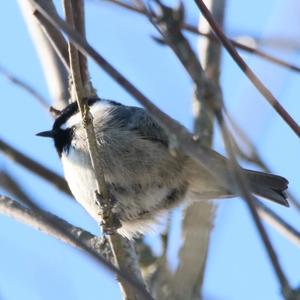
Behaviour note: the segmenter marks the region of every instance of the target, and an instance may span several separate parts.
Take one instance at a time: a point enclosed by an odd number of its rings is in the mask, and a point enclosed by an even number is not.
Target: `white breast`
[[[78,202],[98,221],[100,220],[98,213],[98,208],[95,203],[95,199],[96,183],[95,177],[91,167],[89,158],[85,154],[79,153],[70,146],[70,150],[67,155],[63,152],[61,159],[64,171],[65,177],[68,183],[72,193]]]
[[[127,195],[116,193],[117,205],[116,210],[122,215],[127,217],[131,216],[132,220],[129,222],[122,222],[122,226],[117,232],[130,239],[140,233],[148,232],[153,230],[163,214],[163,210],[161,210],[154,215],[152,214],[153,207],[155,207],[159,199],[163,198],[168,194],[168,189],[164,187],[160,188],[155,187],[152,189],[145,190],[145,192],[139,195],[129,194]],[[75,198],[99,224],[101,220],[99,213],[99,209],[95,202],[96,180],[89,161],[89,157],[79,152],[71,147],[68,154],[63,153],[61,159],[66,179]],[[145,210],[149,210],[151,213],[141,218],[137,218],[141,211],[141,207]]]

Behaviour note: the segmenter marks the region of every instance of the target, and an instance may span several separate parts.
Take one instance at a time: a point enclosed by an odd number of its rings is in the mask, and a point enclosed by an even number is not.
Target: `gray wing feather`
[[[136,107],[130,107],[121,105],[123,106],[115,106],[111,112],[112,116],[111,122],[117,122],[121,128],[122,126],[128,130],[134,131],[141,136],[142,138],[161,143],[167,147],[168,145],[168,138],[161,126],[154,120],[152,118],[144,109]]]

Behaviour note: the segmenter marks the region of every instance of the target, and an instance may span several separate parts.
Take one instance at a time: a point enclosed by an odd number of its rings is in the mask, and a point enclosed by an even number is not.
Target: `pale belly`
[[[128,184],[130,186],[120,185],[107,181],[108,186],[117,201],[115,209],[120,218],[122,225],[118,232],[124,236],[130,238],[137,233],[143,233],[152,229],[154,223],[156,223],[161,214],[166,210],[162,204],[162,200],[170,198],[174,194],[173,190],[168,187],[161,186],[159,182],[155,184],[144,186],[133,184]],[[78,155],[78,151],[71,147],[68,155],[63,153],[61,159],[66,179],[73,194],[76,199],[99,224],[102,221],[99,213],[99,208],[95,201],[96,181],[89,159],[86,155]]]

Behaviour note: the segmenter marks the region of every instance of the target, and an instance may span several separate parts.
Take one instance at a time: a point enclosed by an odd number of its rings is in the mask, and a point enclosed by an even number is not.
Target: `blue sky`
[[[0,214],[0,299],[120,299],[120,293],[113,275],[108,273],[79,251]],[[171,51],[154,43],[150,36],[156,34],[151,25],[141,17],[95,0],[87,2],[87,31],[89,40],[95,48],[135,84],[161,108],[190,129],[192,125],[191,100],[192,90],[191,81]],[[267,299],[282,300],[277,281],[245,205],[240,199],[222,202],[218,210],[208,261],[204,292],[209,299],[239,300]],[[260,153],[273,170],[289,179],[291,191],[300,199],[299,158],[299,140],[275,113],[224,51],[221,82],[227,107],[253,140]],[[51,128],[51,119],[32,98],[0,76],[0,137],[4,139],[57,172],[62,173],[60,164],[51,142],[37,138],[34,133]],[[226,29],[229,34],[235,35],[252,34],[260,38],[283,37],[299,41],[299,4],[297,0],[277,1],[272,0],[258,1],[230,0],[227,5],[226,18]],[[2,36],[0,64],[4,66],[39,90],[44,96],[49,98],[41,67],[19,10],[16,1],[5,1],[0,12],[0,25]],[[15,175],[25,188],[43,207],[77,225],[97,234],[97,225],[82,208],[40,179],[0,156],[0,166]],[[298,98],[300,75],[273,65],[253,56],[242,54],[249,64],[296,120],[300,121],[300,110]],[[292,286],[299,286],[300,271],[298,262],[300,258],[299,249],[266,225],[266,227]],[[135,101],[95,65],[90,63],[92,79],[100,96],[116,100],[126,104],[137,105]],[[268,204],[293,225],[300,229],[299,216],[293,208],[288,209]],[[269,47],[266,50],[290,61],[299,62],[299,53],[293,49],[286,50]],[[196,25],[199,13],[191,1],[184,1],[187,5],[187,21]],[[176,237],[180,234],[175,231],[173,240],[174,248],[170,253],[171,266],[176,267]],[[156,237],[148,237],[149,242],[159,253],[160,246]],[[223,145],[217,133],[214,147],[223,152]],[[177,210],[174,214],[174,223],[180,223],[180,214]],[[189,35],[195,47],[197,40]]]

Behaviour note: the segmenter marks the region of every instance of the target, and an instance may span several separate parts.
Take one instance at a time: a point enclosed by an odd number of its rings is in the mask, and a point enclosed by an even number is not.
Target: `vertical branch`
[[[229,168],[232,176],[236,184],[236,188],[239,194],[244,198],[257,229],[264,245],[267,253],[271,262],[273,268],[281,287],[282,294],[287,298],[291,295],[292,291],[286,276],[282,268],[277,255],[275,251],[264,227],[256,209],[255,204],[256,198],[250,193],[251,189],[248,181],[239,165],[235,155],[234,148],[235,143],[224,121],[223,114],[222,110],[218,111],[216,110],[215,112],[218,123],[221,129],[222,135],[226,150],[229,156],[230,162]]]
[[[213,222],[215,210],[214,203],[207,201],[203,201],[195,203],[186,209],[182,226],[182,232],[184,243],[180,251],[180,265],[176,275],[179,278],[175,281],[180,285],[181,295],[188,293],[188,299],[199,299],[199,289],[202,290],[204,275],[208,252],[210,236],[213,226]],[[194,126],[194,132],[199,143],[209,148],[212,146],[214,118],[214,113],[211,104],[218,98],[222,98],[219,83],[220,66],[221,56],[221,49],[219,44],[210,39],[206,39],[202,45],[199,55],[207,78],[211,83],[205,86],[205,90],[199,90],[199,85],[195,87],[195,92],[193,100]],[[207,0],[206,2],[211,12],[222,27],[224,16],[225,0]],[[199,30],[208,32],[208,23],[202,20],[199,24]]]
[[[69,61],[70,67],[70,82],[69,86],[71,95],[71,101],[77,101],[80,109],[82,111],[85,109],[81,105],[81,99],[84,99],[86,97],[81,76],[81,71],[79,59],[79,53],[76,47],[72,43],[68,42]],[[75,27],[75,22],[73,14],[73,7],[69,0],[64,0],[64,10],[66,18],[67,23],[73,28]]]
[[[85,28],[85,10],[83,0],[73,1],[74,24],[74,28],[82,35],[80,36],[84,36],[86,35]],[[85,87],[88,80],[88,76],[87,71],[88,71],[87,62],[85,55],[84,55],[78,51],[78,57],[81,77],[83,85]]]
[[[273,108],[294,132],[300,138],[300,127],[296,121],[292,117],[284,108],[280,103],[263,83],[259,79],[256,75],[249,67],[239,54],[232,44],[227,38],[218,24],[217,24],[204,3],[203,0],[195,0],[196,4],[208,22],[218,38],[229,53],[236,63],[253,84],[260,92]]]
[[[132,277],[138,282],[143,283],[142,275],[139,269],[138,262],[133,244],[116,233],[115,230],[122,225],[112,209],[113,205],[111,200],[109,191],[106,185],[102,163],[100,159],[100,151],[96,139],[92,116],[89,112],[89,108],[87,104],[86,100],[90,93],[84,85],[83,78],[87,78],[87,64],[84,55],[79,56],[79,50],[69,41],[69,55],[73,89],[72,90],[72,95],[77,102],[82,116],[82,120],[86,133],[91,162],[95,173],[97,189],[96,194],[97,200],[100,200],[101,211],[103,222],[103,231],[111,233],[108,237],[116,265],[121,270],[125,270],[130,273]],[[78,15],[76,20],[74,17],[74,12],[77,6],[69,0],[64,0],[64,6],[66,18],[68,23],[72,28],[76,28],[75,22],[80,23],[84,21],[84,17]],[[141,297],[132,286],[119,277],[120,286],[123,293],[124,299],[137,300]],[[77,28],[84,34],[84,24],[77,24]],[[76,4],[84,6],[81,1]],[[82,6],[80,12],[83,14],[84,10]]]
[[[220,97],[219,79],[221,56],[221,45],[213,40],[205,39],[201,41],[199,46],[200,58],[203,67],[206,73],[207,79],[212,83],[212,87],[204,92],[204,97],[200,98],[198,97],[194,97],[194,113],[195,119],[194,126],[194,130],[198,138],[200,143],[208,147],[211,147],[213,132],[213,124],[214,114],[211,103],[215,100],[216,97]],[[215,19],[222,28],[223,25],[225,0],[206,0],[207,5]],[[199,30],[206,32],[211,35],[210,27],[207,21],[205,20],[199,20]]]
[[[82,84],[86,92],[88,97],[91,96],[95,96],[95,92],[91,83],[89,74],[88,69],[87,60],[86,56],[76,49],[78,53],[78,58],[81,80],[82,80]],[[83,0],[77,0],[72,3],[73,10],[74,24],[74,28],[84,37],[86,36],[85,23],[85,8]]]
[[[67,100],[69,96],[68,88],[68,75],[66,70],[64,66],[55,51],[41,27],[33,15],[35,9],[30,0],[18,0],[19,6],[22,12],[24,18],[26,22],[33,41],[39,56],[46,80],[51,97],[54,102],[54,106],[58,108],[63,108],[67,104]],[[47,1],[43,0],[44,5],[51,11],[56,11],[52,1]]]

